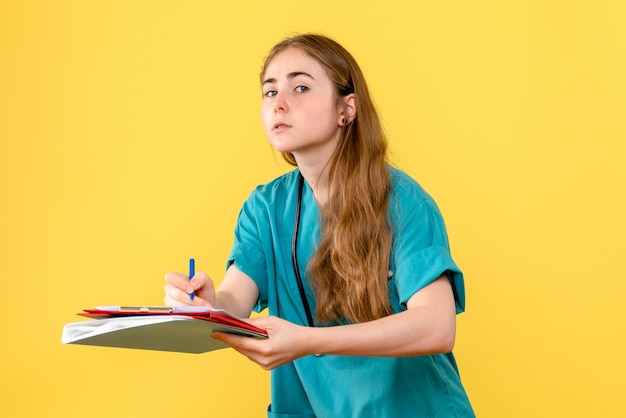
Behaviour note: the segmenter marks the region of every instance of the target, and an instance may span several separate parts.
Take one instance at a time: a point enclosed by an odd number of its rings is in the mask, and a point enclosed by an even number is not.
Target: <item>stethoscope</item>
[[[297,259],[297,244],[299,232],[302,201],[302,196],[304,185],[304,177],[300,174],[299,178],[297,198],[296,203],[296,207],[292,237],[292,247],[291,249],[292,263],[302,303],[307,319],[308,325],[311,327],[315,327],[314,322],[302,280]],[[389,281],[393,276],[393,272],[389,269]],[[322,356],[317,354],[314,356]]]
[[[304,179],[301,173],[299,177],[298,190],[296,204],[296,208],[294,220],[294,224],[292,238],[292,247],[291,251],[292,259],[292,263],[303,307],[306,314],[308,324],[311,328],[315,326],[310,308],[300,273],[297,258],[297,243],[300,224],[300,220],[302,201],[302,196],[304,185]]]

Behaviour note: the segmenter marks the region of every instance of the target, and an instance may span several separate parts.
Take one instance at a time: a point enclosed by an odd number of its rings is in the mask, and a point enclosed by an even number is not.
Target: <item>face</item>
[[[309,160],[328,160],[335,148],[341,132],[342,107],[337,99],[334,86],[325,70],[320,63],[299,49],[291,47],[276,55],[267,67],[263,79],[262,87],[263,99],[261,113],[265,133],[272,146],[279,152],[291,152],[299,163]]]

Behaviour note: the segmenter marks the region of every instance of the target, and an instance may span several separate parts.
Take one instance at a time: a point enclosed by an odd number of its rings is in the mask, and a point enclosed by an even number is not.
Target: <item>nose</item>
[[[285,101],[283,96],[281,93],[277,93],[274,97],[274,99],[273,108],[276,113],[284,113],[288,111],[288,107],[286,101]]]

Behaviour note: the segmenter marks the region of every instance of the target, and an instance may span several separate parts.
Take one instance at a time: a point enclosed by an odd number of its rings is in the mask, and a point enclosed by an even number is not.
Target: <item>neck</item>
[[[311,146],[300,147],[300,148],[291,152],[296,161],[302,175],[313,191],[315,199],[320,207],[324,205],[328,196],[328,172],[331,161],[334,155],[341,137],[341,131],[337,129],[334,136],[320,144],[316,144]]]
[[[302,161],[295,156],[300,172],[313,191],[316,200],[320,206],[326,202],[328,195],[328,170],[329,160],[321,160],[314,162],[308,161]]]

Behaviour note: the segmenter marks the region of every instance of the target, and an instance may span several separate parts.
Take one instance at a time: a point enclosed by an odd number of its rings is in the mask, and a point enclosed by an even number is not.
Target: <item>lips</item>
[[[272,127],[272,131],[278,131],[286,129],[291,127],[292,126],[288,124],[283,122],[276,122]]]

